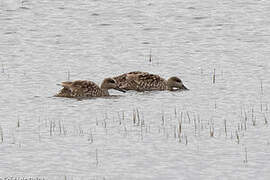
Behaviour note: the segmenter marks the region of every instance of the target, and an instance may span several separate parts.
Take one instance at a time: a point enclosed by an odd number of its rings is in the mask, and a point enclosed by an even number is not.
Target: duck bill
[[[124,93],[127,91],[118,87],[117,87],[113,89],[120,91]]]
[[[190,90],[185,86],[184,85],[180,88],[183,90]]]

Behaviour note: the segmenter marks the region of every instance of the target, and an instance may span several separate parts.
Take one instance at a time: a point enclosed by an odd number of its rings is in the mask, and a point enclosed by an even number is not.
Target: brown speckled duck
[[[98,85],[91,81],[83,80],[78,80],[71,82],[62,82],[61,85],[63,87],[58,94],[54,95],[57,97],[79,98],[98,97],[109,96],[109,92],[108,91],[109,89],[113,89],[118,90],[122,92],[124,92],[126,91],[120,88],[119,87],[114,79],[110,78],[105,78],[107,79],[104,79],[100,88]]]
[[[182,90],[187,90],[189,89],[185,87],[180,78],[176,77],[172,77],[167,80],[166,80],[162,78],[158,75],[152,74],[146,72],[134,71],[135,72],[131,72],[120,75],[116,77],[113,77],[120,88],[125,90],[146,91],[153,91],[157,90],[161,91],[166,90],[173,91],[177,89]]]

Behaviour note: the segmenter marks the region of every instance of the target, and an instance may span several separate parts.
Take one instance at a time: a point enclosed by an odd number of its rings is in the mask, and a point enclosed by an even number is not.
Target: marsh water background
[[[270,53],[269,49],[270,37],[270,2],[266,0],[239,0],[235,1],[197,0],[148,1],[62,0],[27,0],[22,2],[18,0],[1,0],[0,9],[0,137],[0,176],[46,177],[46,179],[255,179],[268,179],[270,175],[270,129],[268,123],[270,119],[269,107],[270,91]],[[79,100],[52,97],[60,88],[57,83],[68,80],[87,79],[100,84],[104,78],[135,70],[152,72],[167,78],[171,76],[179,76],[191,91],[179,92],[152,92],[142,93],[109,91],[117,97],[83,100]],[[212,83],[215,68],[216,82]],[[148,62],[151,51],[152,62]],[[180,133],[178,126],[182,121]]]

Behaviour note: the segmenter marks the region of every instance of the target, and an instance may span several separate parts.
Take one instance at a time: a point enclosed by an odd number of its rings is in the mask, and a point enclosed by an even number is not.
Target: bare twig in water
[[[174,138],[178,137],[175,135],[177,134],[176,131],[176,126],[174,125],[173,129],[174,127]]]
[[[135,126],[136,122],[136,112],[134,108],[133,113],[133,123]]]
[[[179,121],[179,125],[178,129],[179,135],[181,135],[182,129],[182,121]]]
[[[91,145],[93,142],[93,135],[91,129],[90,130],[90,134],[88,140],[90,143]]]
[[[4,64],[2,62],[2,73],[5,73]]]
[[[3,143],[4,139],[3,130],[1,126],[0,127],[0,133],[1,139],[1,143]]]
[[[267,119],[266,114],[264,114],[264,120],[265,124],[268,124],[268,120]]]
[[[17,126],[19,129],[20,125],[20,121],[18,116],[17,122]]]
[[[97,167],[99,163],[98,154],[98,149],[96,149],[96,165]]]
[[[225,119],[224,121],[224,130],[227,137],[227,124]]]
[[[210,137],[214,137],[214,128],[211,124],[210,129]]]
[[[261,88],[260,86],[261,90],[261,94],[263,95],[263,82],[261,78],[260,82]]]
[[[247,163],[248,162],[247,149],[245,146],[245,158],[244,163]]]
[[[237,130],[236,132],[236,136],[238,145],[240,142],[240,138]]]
[[[118,111],[118,115],[119,125],[121,125],[122,124],[120,114]]]
[[[178,136],[179,142],[181,142],[181,138],[182,128],[182,121],[179,121],[178,130]]]
[[[244,126],[246,132],[247,129],[247,115],[245,110],[244,124],[245,122]]]
[[[194,116],[194,132],[196,136],[197,130],[197,125],[196,116]],[[189,117],[189,116],[188,115],[188,117]]]
[[[63,134],[62,133],[62,129],[61,120],[58,120],[59,131],[59,135]]]
[[[165,125],[165,121],[164,112],[162,112],[162,116],[161,121],[163,127]]]
[[[53,127],[52,120],[50,120],[50,136],[52,136],[52,129]]]
[[[213,84],[215,84],[216,80],[216,69],[214,68],[213,80]]]
[[[252,107],[252,123],[254,127],[256,124],[256,116],[254,116],[254,109]]]
[[[70,70],[68,70],[67,73],[67,81],[70,81]]]
[[[149,58],[149,62],[152,62],[152,53],[150,48]]]
[[[190,124],[191,121],[190,116],[188,111],[187,110],[186,114],[188,118]],[[194,119],[194,121],[195,121],[195,120]]]
[[[137,121],[137,126],[139,126],[141,122],[139,112],[138,108],[136,111],[137,113],[137,117],[138,123]]]

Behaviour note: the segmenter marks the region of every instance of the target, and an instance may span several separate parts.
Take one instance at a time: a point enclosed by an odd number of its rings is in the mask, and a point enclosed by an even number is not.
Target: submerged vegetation
[[[103,138],[112,138],[126,139],[130,141],[143,142],[149,142],[154,139],[159,139],[160,144],[163,141],[180,144],[187,146],[191,144],[197,143],[197,141],[203,141],[210,142],[207,140],[215,139],[215,141],[228,141],[235,144],[242,145],[246,148],[243,153],[245,158],[243,162],[248,164],[248,151],[243,140],[250,130],[256,129],[257,131],[265,126],[268,128],[269,113],[268,104],[264,104],[262,110],[263,111],[255,111],[254,106],[248,107],[242,107],[240,111],[239,118],[231,120],[227,119],[222,120],[218,120],[211,117],[208,119],[202,118],[200,114],[190,111],[185,111],[181,110],[176,107],[169,112],[162,111],[160,114],[160,119],[150,120],[145,118],[144,113],[146,113],[142,109],[136,108],[131,111],[121,111],[110,114],[106,112],[101,116],[103,118],[89,119],[89,125],[75,124],[71,125],[63,119],[56,120],[45,118],[38,118],[38,125],[36,128],[36,134],[38,142],[54,138],[77,137],[82,138],[93,146]],[[19,131],[27,126],[25,122],[21,125],[21,121],[18,117],[16,127],[11,134],[7,134],[5,130],[0,125],[0,142],[3,143],[19,144],[19,148],[22,144],[24,140],[16,135],[16,131]],[[98,157],[99,155],[98,150],[96,147],[95,155],[96,166],[102,165]],[[160,123],[153,123],[153,121],[160,121]],[[16,139],[21,139],[17,143]],[[12,136],[12,141],[10,140],[10,136]]]

